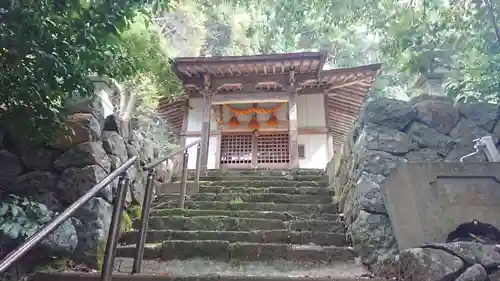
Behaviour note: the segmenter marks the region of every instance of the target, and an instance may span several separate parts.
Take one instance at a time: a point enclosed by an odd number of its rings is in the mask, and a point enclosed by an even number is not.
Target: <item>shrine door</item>
[[[230,169],[274,168],[288,168],[290,163],[289,146],[289,133],[286,131],[282,132],[235,133],[223,133],[221,137],[220,160],[220,167]]]

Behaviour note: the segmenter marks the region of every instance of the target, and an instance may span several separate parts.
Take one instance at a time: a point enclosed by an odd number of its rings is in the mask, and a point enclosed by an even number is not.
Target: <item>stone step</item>
[[[324,175],[267,175],[253,174],[251,175],[210,175],[206,176],[204,175],[200,175],[200,181],[211,181],[234,180],[242,179],[246,180],[261,180],[264,178],[267,180],[282,180],[305,181],[328,181],[328,176]],[[194,177],[191,178],[194,179]]]
[[[157,243],[169,240],[218,240],[227,241],[231,243],[241,242],[262,243],[275,243],[298,244],[309,244],[325,246],[342,246],[346,245],[346,241],[345,234],[341,233],[302,231],[272,230],[248,231],[195,231],[173,230],[152,230],[147,232],[146,243]],[[124,234],[120,239],[120,243],[128,245],[136,243],[138,234],[138,231],[131,231]]]
[[[283,212],[263,211],[241,210],[243,211],[221,210],[211,210],[189,209],[172,208],[174,209],[158,209],[152,210],[150,214],[153,216],[183,216],[187,217],[204,216],[225,216],[241,218],[255,218],[276,219],[286,221],[296,219],[312,219],[334,221],[340,220],[342,218],[337,214],[322,213],[318,214],[303,212]]]
[[[266,202],[283,203],[306,204],[327,204],[332,203],[332,197],[321,195],[295,195],[279,193],[252,193],[254,194],[244,193],[200,193],[191,197],[196,201],[220,201],[243,202]]]
[[[171,201],[178,202],[180,199],[180,193],[174,193],[166,194],[168,193],[163,193],[161,194],[156,194],[156,196],[154,200],[156,202],[166,202]],[[185,195],[185,200],[190,200],[190,196]]]
[[[309,187],[328,186],[328,181],[300,181],[281,179],[274,180],[265,178],[260,180],[250,180],[240,179],[204,182],[199,181],[201,186],[218,186],[241,187],[295,187]]]
[[[116,260],[116,268],[122,272],[113,272],[112,280],[121,281],[388,281],[387,279],[367,278],[362,276],[366,271],[360,266],[355,265],[323,266],[323,271],[325,274],[318,276],[314,268],[310,269],[292,271],[281,270],[269,276],[261,274],[266,274],[270,271],[261,269],[267,265],[258,266],[254,266],[252,262],[248,267],[250,272],[257,272],[254,275],[246,276],[236,270],[240,266],[228,264],[227,266],[214,267],[216,270],[222,267],[234,275],[222,274],[220,271],[214,274],[206,274],[206,269],[214,268],[212,262],[208,261],[205,267],[188,265],[179,267],[179,263],[187,263],[184,261],[171,262],[159,261],[144,261],[144,273],[130,275],[130,271],[132,267],[132,260],[121,258]],[[45,272],[30,276],[30,280],[35,281],[101,281],[100,272],[87,273],[85,272]],[[185,275],[185,271],[192,268],[199,269],[201,274]],[[345,271],[350,270],[360,276],[351,276]],[[173,271],[174,273],[178,272],[183,275],[169,274]],[[297,272],[297,273],[290,276],[287,274]],[[285,271],[280,275],[281,271]]]
[[[330,213],[332,214],[337,213],[337,204],[280,204],[265,202],[244,202],[240,203],[236,202],[220,201],[195,201],[191,202],[186,202],[186,208],[189,209],[214,210],[231,210],[235,211],[244,210],[269,211],[278,212],[294,212],[309,213],[313,215],[321,213]],[[154,204],[154,209],[159,209],[178,208],[178,202],[162,202]]]
[[[323,220],[299,220],[285,221],[274,219],[240,218],[221,216],[204,216],[192,217],[174,216],[156,217],[154,216],[149,218],[148,224],[148,228],[152,230],[209,230],[232,231],[274,230],[318,231],[323,232],[331,232],[344,233],[345,227],[344,222],[335,222]],[[134,221],[134,228],[138,230],[139,221]]]
[[[244,176],[248,175],[265,176],[271,176],[308,175],[319,175],[321,176],[326,174],[323,169],[296,169],[292,170],[288,169],[243,169],[219,170],[216,169],[212,170],[208,170],[200,174],[200,176]],[[191,177],[195,175],[195,170],[189,170],[188,173]]]
[[[356,255],[351,247],[324,246],[264,243],[253,243],[243,242],[231,243],[227,241],[215,240],[195,240],[191,241],[177,240],[170,240],[162,243],[152,244],[146,244],[144,255],[144,260],[152,260],[156,259],[165,260],[183,260],[195,258],[207,258],[225,261],[233,260],[248,261],[273,261],[279,259],[302,262],[312,261],[333,263],[334,262],[345,262],[354,261]],[[136,245],[123,245],[118,247],[117,254],[118,257],[134,257]]]
[[[247,193],[251,194],[258,193],[276,193],[298,195],[318,195],[333,196],[335,191],[326,187],[267,187],[263,188],[247,187],[238,187],[216,186],[205,186],[200,188],[200,192],[213,193]]]

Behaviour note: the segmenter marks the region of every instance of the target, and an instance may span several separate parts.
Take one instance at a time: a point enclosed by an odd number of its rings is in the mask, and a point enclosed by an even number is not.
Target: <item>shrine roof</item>
[[[316,73],[323,68],[326,57],[326,53],[322,52],[304,52],[300,53],[275,54],[263,55],[241,56],[192,57],[183,57],[172,59],[172,66],[179,79],[183,81],[187,78],[191,78],[196,77],[203,78],[204,73],[208,73],[213,77],[222,77],[256,75],[285,74],[292,69],[297,73]]]
[[[341,147],[358,115],[367,94],[370,90],[381,67],[381,64],[373,64],[340,69],[322,70],[326,57],[326,53],[320,52],[304,52],[283,54],[246,56],[206,57],[187,57],[174,59],[172,63],[174,72],[183,83],[186,93],[190,97],[201,97],[200,92],[204,87],[206,75],[210,79],[210,91],[216,96],[222,94],[241,94],[246,96],[259,93],[286,93],[289,86],[289,73],[293,71],[295,83],[294,87],[298,90],[298,95],[323,94],[325,98],[325,111],[328,130],[332,133],[334,147]],[[185,106],[185,103],[177,102],[173,104],[164,98],[159,105],[159,111],[166,119],[170,119],[176,131],[180,131],[182,120],[180,106]]]

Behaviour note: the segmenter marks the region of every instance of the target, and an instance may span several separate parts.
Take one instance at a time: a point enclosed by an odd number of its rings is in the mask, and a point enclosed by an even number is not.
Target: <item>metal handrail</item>
[[[0,261],[0,274],[4,272],[17,261],[21,258],[30,250],[37,245],[65,221],[71,217],[75,212],[120,175],[120,180],[118,186],[118,191],[114,203],[110,229],[108,235],[108,239],[101,274],[101,280],[106,281],[111,280],[111,275],[113,268],[113,263],[118,243],[118,236],[120,231],[121,221],[121,214],[123,211],[128,185],[128,179],[125,172],[137,161],[137,155],[128,160],[118,168],[112,172],[99,183],[92,188],[49,223],[27,239],[25,242],[10,253]]]
[[[144,171],[154,168],[165,161],[180,153],[185,151],[190,148],[196,145],[200,145],[201,141],[202,140],[198,140],[183,147],[175,150],[166,156],[161,158],[158,160],[143,168]]]
[[[188,160],[189,156],[188,149],[196,145],[197,145],[197,152],[195,180],[198,193],[199,190],[199,182],[201,162],[201,139],[183,147],[175,150],[166,156],[152,163],[143,169],[148,172],[146,187],[142,207],[139,232],[136,243],[136,248],[132,270],[132,274],[141,273],[147,234],[149,217],[153,196],[154,183],[156,178],[155,167],[175,156],[183,152],[182,170],[181,181],[180,200],[179,207],[184,209],[185,205],[186,190],[187,184]]]
[[[137,160],[137,155],[129,159],[100,182],[93,187],[81,197],[60,214],[51,222],[31,236],[20,246],[10,253],[0,261],[0,274],[4,273],[7,269],[20,259],[30,250],[37,245],[65,221],[71,217],[75,212],[120,175],[120,179],[118,185],[117,193],[114,201],[111,221],[101,273],[101,281],[110,281],[112,277],[113,266],[120,233],[122,213],[124,209],[129,182],[126,172]],[[132,273],[140,273],[142,264],[148,226],[148,220],[152,202],[152,198],[156,174],[155,169],[158,165],[184,151],[182,170],[180,200],[180,207],[184,209],[186,190],[188,166],[189,149],[197,144],[197,155],[195,181],[199,191],[199,181],[201,162],[201,141],[198,140],[182,148],[177,149],[168,155],[158,160],[143,168],[148,174],[140,222],[140,230],[136,245],[136,253]]]

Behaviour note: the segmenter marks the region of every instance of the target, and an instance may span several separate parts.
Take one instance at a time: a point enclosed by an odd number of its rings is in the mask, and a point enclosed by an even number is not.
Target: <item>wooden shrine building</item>
[[[201,164],[204,169],[259,168],[324,168],[336,149],[342,144],[358,114],[367,93],[374,83],[380,64],[341,69],[323,70],[326,54],[321,52],[306,52],[271,55],[178,58],[173,61],[174,71],[183,84],[186,94],[185,99],[173,103],[163,98],[159,104],[159,113],[180,137],[181,146],[201,139]],[[192,147],[189,151],[188,169],[194,169],[196,161],[196,148]]]

